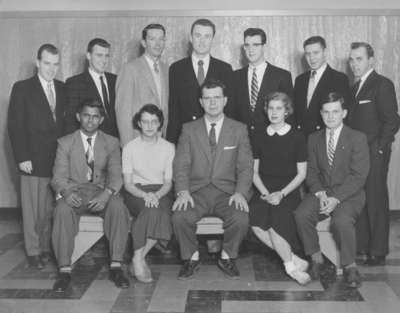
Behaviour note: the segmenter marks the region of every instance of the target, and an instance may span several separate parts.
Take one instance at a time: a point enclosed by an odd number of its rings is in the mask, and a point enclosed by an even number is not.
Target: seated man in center
[[[174,231],[180,246],[181,257],[184,262],[177,279],[185,280],[192,277],[200,264],[198,245],[196,237],[196,224],[203,216],[212,215],[220,217],[224,222],[224,232],[223,249],[217,264],[228,278],[239,279],[239,272],[233,260],[237,257],[240,244],[247,232],[248,226],[248,200],[253,176],[253,160],[247,130],[245,125],[224,116],[223,110],[227,102],[224,84],[216,80],[209,80],[202,85],[200,102],[205,112],[203,118],[184,124],[177,148],[173,166],[173,175],[177,197],[173,207],[174,214],[172,218]]]

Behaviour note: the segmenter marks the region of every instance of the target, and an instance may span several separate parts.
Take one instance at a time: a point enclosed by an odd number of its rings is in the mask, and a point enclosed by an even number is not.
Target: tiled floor
[[[202,250],[202,267],[193,280],[183,282],[176,279],[180,263],[176,256],[164,257],[154,252],[149,258],[155,282],[151,284],[140,284],[132,278],[130,289],[123,290],[117,289],[108,279],[108,271],[105,240],[101,240],[74,266],[72,287],[64,294],[54,294],[51,289],[56,275],[56,268],[53,263],[40,271],[27,268],[23,247],[23,239],[21,234],[20,217],[9,210],[0,209],[0,313],[81,313],[106,313],[185,312],[189,313],[234,312],[243,313],[258,312],[307,313],[311,312],[354,313],[361,312],[400,313],[400,214],[393,214],[391,225],[391,250],[386,266],[373,268],[359,267],[363,277],[363,286],[357,290],[349,289],[344,285],[340,276],[336,277],[334,268],[330,264],[325,265],[321,282],[313,282],[306,286],[300,286],[292,281],[283,273],[281,264],[275,255],[256,242],[250,240],[246,242],[237,261],[241,276],[240,280],[233,281],[225,278],[215,265],[215,257]]]

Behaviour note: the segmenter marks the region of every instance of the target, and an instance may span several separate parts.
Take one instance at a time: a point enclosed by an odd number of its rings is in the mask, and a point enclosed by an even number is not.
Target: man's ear
[[[104,116],[103,115],[100,119],[99,124],[100,126],[104,120]]]
[[[76,114],[76,118],[79,123],[80,121],[80,115],[78,111]]]

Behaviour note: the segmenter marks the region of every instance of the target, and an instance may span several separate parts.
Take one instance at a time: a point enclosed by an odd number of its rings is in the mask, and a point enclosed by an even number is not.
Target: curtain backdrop
[[[167,31],[167,39],[163,59],[169,64],[187,55],[190,50],[188,38],[191,24],[197,17],[179,17],[169,16],[167,11],[163,16],[124,16],[112,17],[72,15],[59,17],[51,14],[47,17],[40,17],[20,15],[0,19],[0,54],[1,58],[0,97],[0,207],[18,205],[17,191],[19,182],[6,129],[8,104],[11,87],[14,82],[31,76],[35,69],[34,61],[37,49],[42,43],[49,42],[55,44],[61,51],[61,64],[58,78],[63,80],[82,71],[85,65],[85,52],[88,41],[95,37],[103,37],[112,44],[110,71],[117,73],[126,62],[138,56],[141,52],[140,47],[141,31],[147,24],[156,22],[164,25]],[[261,27],[267,32],[267,43],[265,54],[268,61],[291,71],[293,80],[300,73],[306,69],[303,54],[302,42],[308,37],[314,35],[322,35],[327,40],[328,59],[331,66],[346,73],[350,73],[347,61],[350,42],[355,41],[368,41],[374,46],[376,57],[376,70],[394,81],[399,100],[400,90],[400,16],[309,16],[215,16],[211,18],[216,25],[217,31],[212,51],[214,56],[232,64],[234,69],[240,68],[244,61],[241,46],[243,39],[243,31],[249,27]],[[398,133],[393,148],[388,180],[391,209],[400,209],[400,141]]]

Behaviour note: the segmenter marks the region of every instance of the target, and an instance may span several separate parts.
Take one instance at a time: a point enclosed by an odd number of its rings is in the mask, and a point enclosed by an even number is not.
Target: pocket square
[[[227,150],[235,149],[237,146],[226,146],[222,149]]]
[[[372,101],[370,100],[360,100],[359,103],[360,104],[370,103]]]

